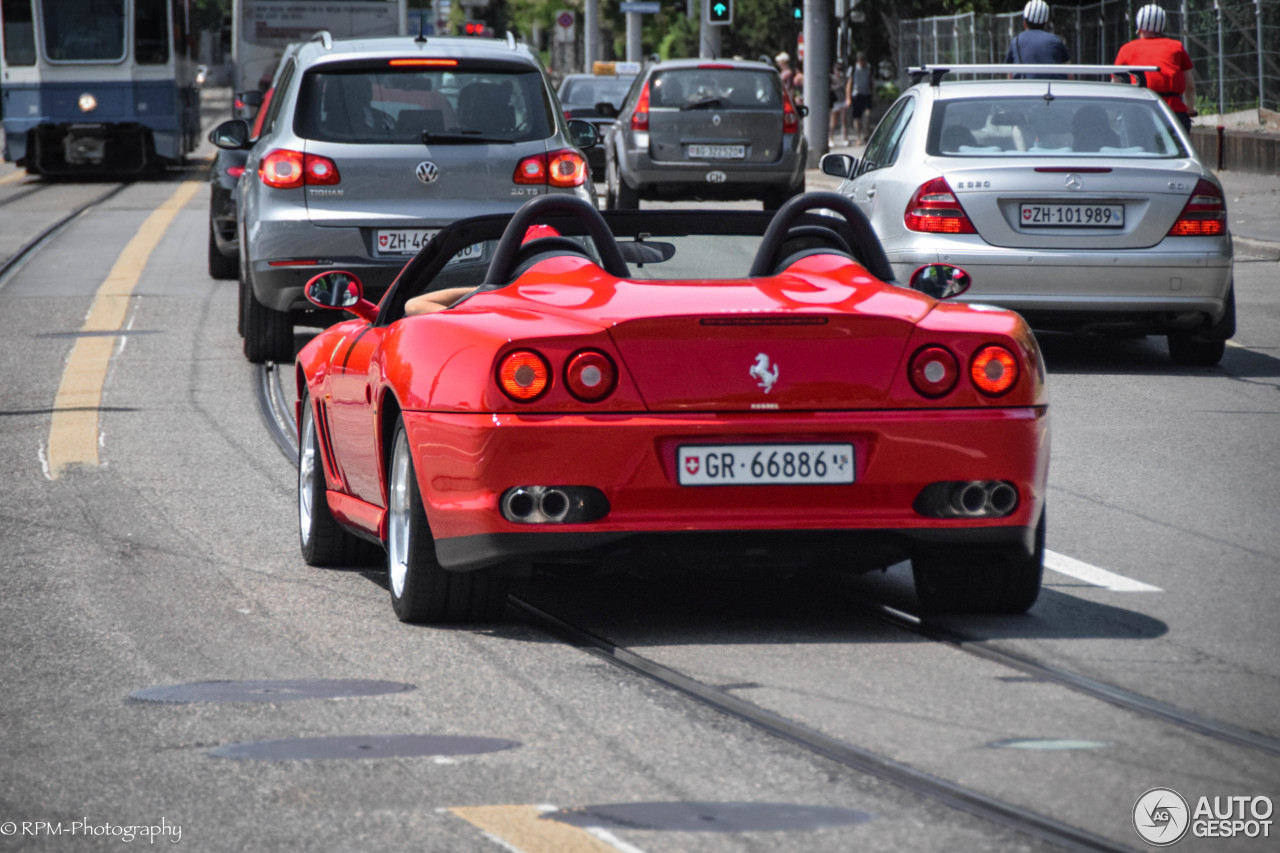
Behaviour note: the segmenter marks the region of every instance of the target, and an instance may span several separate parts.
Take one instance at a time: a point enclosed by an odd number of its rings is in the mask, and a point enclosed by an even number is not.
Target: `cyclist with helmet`
[[[1135,22],[1139,37],[1121,46],[1115,60],[1115,65],[1155,65],[1160,71],[1145,73],[1145,85],[1163,98],[1186,130],[1190,131],[1195,95],[1193,65],[1181,41],[1163,36],[1166,20],[1165,11],[1158,5],[1150,4],[1138,9]]]
[[[1010,43],[1005,62],[1011,64],[1062,64],[1070,61],[1069,51],[1061,38],[1045,30],[1050,14],[1049,5],[1043,0],[1029,0],[1023,10],[1023,30]],[[1013,74],[1012,79],[1024,78],[1065,79],[1065,75],[1039,74]]]

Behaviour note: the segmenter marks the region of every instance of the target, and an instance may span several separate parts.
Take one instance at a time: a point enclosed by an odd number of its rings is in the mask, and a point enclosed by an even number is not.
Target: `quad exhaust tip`
[[[1012,514],[1019,506],[1019,495],[1015,485],[1006,481],[955,481],[934,483],[923,489],[914,504],[916,511],[925,516],[940,518],[1001,518]]]
[[[550,524],[583,523],[597,520],[609,512],[609,501],[599,489],[583,486],[557,486],[527,485],[510,488],[503,495],[500,501],[500,511],[504,518],[510,522],[524,524]]]

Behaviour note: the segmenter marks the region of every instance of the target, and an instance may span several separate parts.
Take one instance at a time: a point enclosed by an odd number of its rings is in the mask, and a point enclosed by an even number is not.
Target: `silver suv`
[[[775,209],[792,196],[803,192],[807,150],[801,119],[807,114],[807,107],[796,107],[784,92],[779,73],[772,65],[749,61],[683,59],[650,64],[631,86],[614,125],[606,133],[605,148],[607,207],[621,209],[637,208],[640,199],[761,199],[766,209]]]
[[[252,143],[244,120],[223,122],[210,136],[220,148],[250,150],[239,191],[241,323],[248,360],[290,362],[294,359],[294,325],[309,322],[310,306],[302,288],[318,268],[339,267],[357,273],[377,301],[405,263],[445,224],[476,214],[513,212],[529,198],[549,193],[570,193],[596,202],[585,157],[579,149],[594,146],[599,136],[592,124],[566,121],[539,59],[516,41],[409,37],[338,40],[320,32],[281,68],[260,136]],[[485,262],[491,247],[478,245],[471,261]]]

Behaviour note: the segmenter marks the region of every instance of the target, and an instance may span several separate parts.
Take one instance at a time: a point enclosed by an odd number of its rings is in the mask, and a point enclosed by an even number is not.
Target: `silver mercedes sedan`
[[[1216,365],[1236,327],[1231,245],[1224,192],[1162,100],[1150,90],[1126,83],[1059,79],[1007,79],[1008,66],[1000,68],[1002,79],[953,81],[940,69],[913,69],[922,78],[891,106],[869,141],[861,159],[830,153],[820,161],[823,173],[843,178],[839,188],[869,216],[900,282],[924,265],[944,262],[964,269],[973,283],[965,289],[951,281],[942,296],[1018,310],[1035,329],[1167,336],[1172,361],[1188,365]],[[1072,75],[1075,66],[1055,66],[1053,70]]]

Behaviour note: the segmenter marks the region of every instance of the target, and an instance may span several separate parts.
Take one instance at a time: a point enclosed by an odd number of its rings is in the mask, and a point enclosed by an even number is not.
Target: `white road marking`
[[[1091,565],[1059,553],[1046,550],[1044,560],[1044,566],[1061,574],[1067,575],[1092,585],[1119,592],[1162,592],[1161,588],[1138,581]]]

